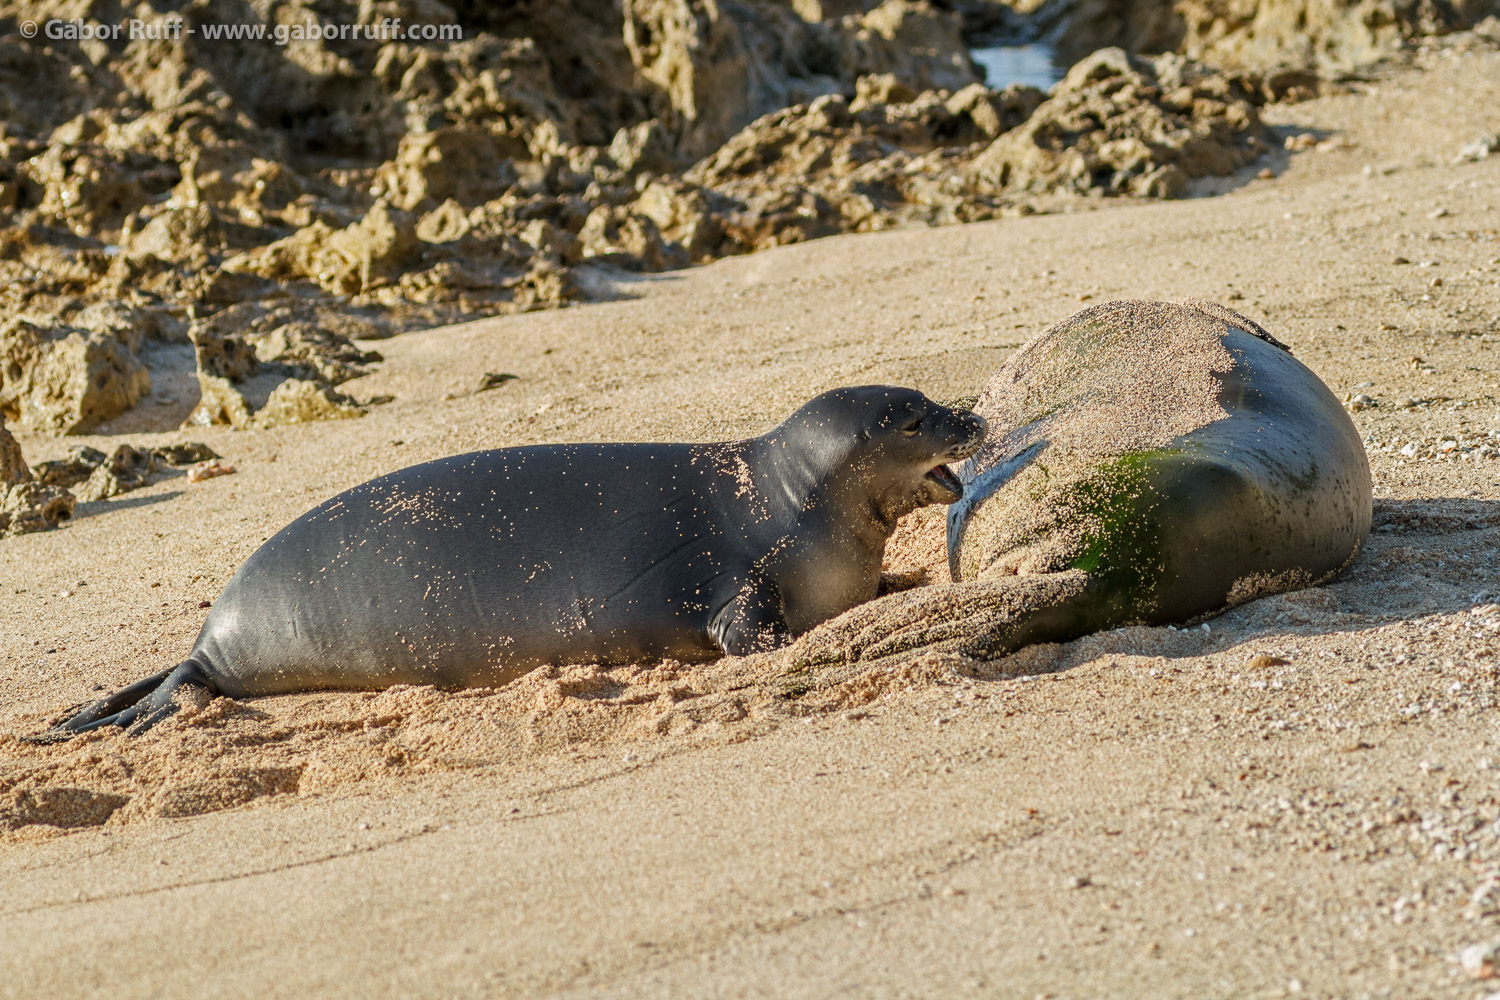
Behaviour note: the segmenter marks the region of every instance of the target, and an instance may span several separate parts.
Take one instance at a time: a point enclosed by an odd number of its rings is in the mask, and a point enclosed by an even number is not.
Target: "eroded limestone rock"
[[[71,517],[78,501],[66,488],[38,481],[24,461],[20,447],[6,427],[4,420],[0,415],[0,537],[48,529]]]
[[[378,200],[360,220],[338,230],[318,220],[291,236],[224,261],[225,270],[253,274],[279,281],[308,281],[334,294],[349,295],[364,293],[399,276],[417,248],[419,242],[410,216]]]
[[[689,261],[687,251],[681,245],[664,241],[655,222],[648,216],[633,212],[622,206],[602,205],[590,214],[578,236],[584,258],[634,269],[661,271],[686,266]]]
[[[1412,39],[1472,28],[1495,11],[1487,2],[1429,3],[1389,3],[1378,0],[1275,0],[1248,4],[1233,0],[1070,0],[1066,3],[1045,3],[1030,13],[1030,30],[1051,34],[1065,59],[1076,60],[1099,48],[1115,46],[1142,53],[1178,52],[1198,61],[1233,70],[1285,67],[1345,70],[1394,54]]]
[[[0,410],[14,417],[19,424],[32,428],[67,433],[83,433],[128,409],[150,391],[149,372],[120,337],[68,327],[40,327],[26,320],[13,320],[0,327]]]
[[[237,383],[255,375],[260,368],[256,352],[242,337],[226,333],[220,333],[211,326],[196,326],[191,335],[195,350],[196,361],[199,371]]]
[[[92,474],[107,458],[104,452],[84,445],[71,449],[68,458],[41,462],[31,470],[37,480],[43,484],[64,487],[70,487],[86,481]]]
[[[255,426],[268,427],[332,419],[344,419],[362,416],[367,411],[352,398],[339,392],[328,386],[302,379],[287,379],[273,389],[264,407],[255,414]]]
[[[128,444],[122,444],[93,470],[89,477],[75,492],[80,502],[90,502],[109,498],[148,485],[154,477],[163,471],[162,463],[154,452],[140,450]]]
[[[183,427],[225,425],[241,428],[249,426],[252,416],[252,405],[229,379],[199,370],[197,375],[200,391],[200,401],[184,421]]]
[[[23,457],[20,445],[6,428],[3,417],[0,415],[0,489],[31,480],[33,476]]]
[[[1035,192],[1058,190],[1164,197],[1180,196],[1190,178],[1231,173],[1264,152],[1263,127],[1253,102],[1235,80],[1173,55],[1147,59],[1131,56],[1119,49],[1105,49],[1076,64],[1044,103],[1022,124],[1001,136],[974,160],[969,172],[979,184],[994,188]]]
[[[120,445],[110,454],[86,446],[74,447],[67,458],[42,462],[28,470],[27,474],[40,486],[60,489],[65,492],[70,487],[78,487],[74,492],[78,502],[90,502],[110,498],[148,485],[168,471],[167,466],[183,466],[221,457],[208,446],[199,442],[185,442],[151,449],[139,449],[127,443]],[[0,439],[0,452],[4,451],[3,439]]]
[[[1177,196],[1194,177],[1235,171],[1260,151],[1256,103],[1321,93],[1320,67],[1349,64],[1431,32],[1468,27],[1494,4],[1384,4],[1369,0],[1285,0],[1253,6],[1216,0],[573,0],[516,6],[377,0],[347,10],[305,0],[275,4],[278,24],[379,24],[386,18],[460,27],[460,42],[298,40],[289,45],[220,48],[186,35],[61,44],[10,34],[0,40],[0,317],[0,411],[29,428],[85,432],[136,403],[148,384],[136,355],[145,340],[193,341],[202,355],[203,419],[247,425],[275,385],[246,390],[258,364],[328,387],[356,376],[376,360],[347,341],[481,315],[559,306],[598,286],[593,264],[649,272],[836,233],[969,221],[1048,208],[1067,195]],[[984,87],[963,37],[1029,27],[1087,54],[1102,45],[1186,55],[1251,70],[1230,78],[1189,62],[1096,55],[1051,96],[1029,87]],[[0,17],[75,19],[75,0],[0,0]],[[241,0],[190,0],[173,11],[198,22],[243,20]]]
[[[0,490],[0,535],[14,535],[50,529],[71,518],[78,500],[68,490],[31,481],[13,485]]]

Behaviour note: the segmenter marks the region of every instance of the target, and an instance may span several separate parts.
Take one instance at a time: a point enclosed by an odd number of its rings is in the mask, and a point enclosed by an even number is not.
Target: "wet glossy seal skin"
[[[1122,301],[1087,309],[1038,336],[1005,362],[974,406],[991,428],[983,447],[959,469],[965,495],[947,511],[950,566],[955,583],[885,596],[817,629],[798,645],[802,664],[869,659],[923,646],[987,659],[1032,643],[1062,641],[1120,625],[1191,622],[1253,598],[1326,581],[1352,560],[1369,534],[1372,510],[1371,477],[1360,435],[1334,394],[1283,345],[1246,317],[1214,304]]]
[[[176,710],[172,695],[187,684],[234,697],[324,689],[378,689],[401,683],[455,687],[500,685],[541,664],[709,658],[767,650],[876,594],[884,546],[899,517],[923,505],[954,502],[963,489],[946,464],[964,459],[980,447],[985,423],[970,412],[946,408],[909,389],[869,386],[824,392],[760,438],[713,444],[581,444],[510,448],[455,456],[400,470],[344,492],[303,515],[256,550],[226,586],[185,662],[90,706],[44,735],[57,739],[108,724],[143,730]]]

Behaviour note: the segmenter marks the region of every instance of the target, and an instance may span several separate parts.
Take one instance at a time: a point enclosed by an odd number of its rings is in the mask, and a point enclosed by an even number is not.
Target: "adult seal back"
[[[572,444],[499,449],[446,458],[394,472],[341,493],[295,520],[250,556],[218,598],[185,662],[103,699],[43,735],[57,739],[110,724],[142,731],[175,711],[174,694],[188,685],[233,698],[326,689],[380,689],[401,683],[448,687],[499,686],[544,663],[701,660],[773,649],[877,593],[884,546],[899,517],[921,506],[958,500],[963,488],[947,465],[972,455],[983,439],[985,423],[972,413],[944,407],[909,389],[868,386],[826,391],[760,438],[710,444]]]
[[[802,641],[802,664],[872,658],[924,645],[989,658],[1031,643],[1063,641],[1123,624],[1190,623],[1251,599],[1326,581],[1353,559],[1371,530],[1372,498],[1368,460],[1355,426],[1331,391],[1281,343],[1252,321],[1220,305],[1122,301],[1089,308],[1038,336],[1001,365],[974,408],[991,426],[985,445],[959,469],[965,496],[948,511],[948,547],[953,583],[890,595],[827,624]]]

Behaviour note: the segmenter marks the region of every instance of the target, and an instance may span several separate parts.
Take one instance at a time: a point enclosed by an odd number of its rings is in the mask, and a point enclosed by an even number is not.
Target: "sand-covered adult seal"
[[[963,488],[946,465],[974,454],[984,435],[984,422],[971,413],[938,405],[914,390],[868,385],[822,393],[761,437],[715,444],[578,444],[509,448],[455,456],[397,471],[346,491],[303,515],[256,550],[228,583],[184,663],[103,699],[49,732],[59,737],[109,724],[144,729],[175,711],[173,695],[185,685],[235,697],[324,689],[378,689],[404,683],[449,687],[498,686],[541,664],[703,659],[768,650],[876,594],[884,547],[899,517],[921,506],[958,500]]]
[[[952,583],[886,596],[825,625],[804,639],[798,660],[803,664],[873,658],[923,645],[988,658],[1036,642],[1059,641],[1124,624],[1188,623],[1256,597],[1326,581],[1353,559],[1369,533],[1372,512],[1371,475],[1360,436],[1332,391],[1258,324],[1217,304],[1121,301],[1089,308],[1036,337],[1003,364],[974,407],[991,427],[984,446],[959,469],[966,493],[947,513]]]

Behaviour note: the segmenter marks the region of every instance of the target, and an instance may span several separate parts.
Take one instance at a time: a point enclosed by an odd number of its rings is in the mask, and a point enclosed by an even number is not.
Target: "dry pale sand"
[[[823,241],[622,285],[622,301],[412,334],[378,345],[389,361],[354,390],[397,397],[364,419],[256,432],[144,433],[140,414],[117,422],[133,443],[204,439],[239,467],[238,474],[188,486],[182,477],[81,511],[65,529],[0,542],[0,996],[878,996],[1487,996],[1457,961],[1462,948],[1500,938],[1500,721],[1495,712],[1500,620],[1500,461],[1469,448],[1500,435],[1500,158],[1453,164],[1465,141],[1500,128],[1500,55],[1446,57],[1353,94],[1270,111],[1277,125],[1330,141],[1279,162],[1276,180],[1242,179],[1223,197]],[[1119,297],[1216,299],[1262,322],[1335,388],[1379,401],[1353,416],[1372,443],[1377,530],[1359,561],[1333,585],[1254,602],[1192,630],[1132,628],[1022,652],[984,668],[929,653],[886,662],[799,696],[765,659],[686,668],[539,671],[506,691],[327,694],[211,704],[134,742],[113,731],[52,748],[17,742],[70,705],[177,662],[225,580],[264,537],[319,500],[382,471],[460,450],[566,439],[714,439],[760,432],[812,393],[844,383],[908,383],[943,401],[972,397],[1016,345],[1087,303]],[[906,567],[937,556],[936,519],[907,529],[898,554]],[[58,457],[74,442],[23,437],[30,461]],[[520,375],[499,389],[469,394],[485,370]]]

